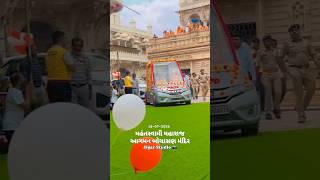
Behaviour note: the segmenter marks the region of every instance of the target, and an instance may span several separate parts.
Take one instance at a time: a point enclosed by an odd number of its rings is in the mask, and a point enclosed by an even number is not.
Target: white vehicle
[[[215,3],[213,3],[212,10],[211,21],[213,25],[211,28],[211,36],[213,44],[212,50],[211,73],[211,119],[212,117],[211,125],[211,129],[216,130],[231,131],[241,129],[243,134],[257,134],[258,132],[261,112],[259,99],[255,87],[248,76],[241,68],[238,58],[232,45],[230,36],[217,7]]]
[[[147,104],[151,104],[155,106],[163,105],[176,104],[191,104],[191,93],[190,88],[187,87],[183,79],[180,67],[178,63],[175,59],[167,59],[165,60],[152,60],[148,62],[147,67],[146,77],[147,81],[146,98],[145,100]]]
[[[85,54],[88,56],[91,68],[91,74],[92,80],[90,84],[92,86],[90,106],[92,110],[104,120],[108,119],[109,113],[110,95],[109,91],[110,91],[109,87],[110,81],[108,77],[109,73],[107,61],[107,58],[101,55],[95,54]],[[1,68],[2,72],[3,72],[8,76],[17,71],[20,64],[26,58],[25,54],[20,56],[16,56],[4,59],[4,64]],[[46,78],[45,58],[46,54],[44,53],[39,53],[38,56],[40,63],[44,69],[43,76],[45,80]]]
[[[138,80],[139,90],[139,94],[140,98],[145,99],[145,94],[147,85],[146,87],[146,81],[142,79],[139,78]]]

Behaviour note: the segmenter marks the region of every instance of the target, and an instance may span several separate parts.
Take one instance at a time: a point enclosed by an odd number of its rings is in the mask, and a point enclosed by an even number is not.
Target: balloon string
[[[117,140],[121,133],[121,131],[118,131],[113,141],[112,142],[110,149],[111,150],[115,144]]]

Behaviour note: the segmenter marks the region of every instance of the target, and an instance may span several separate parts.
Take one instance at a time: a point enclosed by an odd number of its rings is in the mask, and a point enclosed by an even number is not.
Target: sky
[[[146,30],[146,26],[150,23],[153,27],[153,31],[156,35],[161,36],[164,30],[175,30],[179,25],[179,15],[175,12],[179,10],[179,0],[123,0],[123,3],[132,9],[133,9],[142,15],[138,15],[131,11],[125,8],[121,11],[121,20],[123,25],[129,25],[130,20],[135,19],[137,23],[137,28],[139,29]]]

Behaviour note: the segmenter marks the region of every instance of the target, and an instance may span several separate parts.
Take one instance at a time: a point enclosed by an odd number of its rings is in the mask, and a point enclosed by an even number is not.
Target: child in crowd
[[[23,90],[22,86],[24,82],[24,77],[19,73],[15,73],[10,77],[11,85],[12,85],[9,89],[6,97],[5,106],[5,110],[3,122],[3,131],[5,136],[8,141],[9,145],[11,140],[11,139],[15,131],[19,126],[23,120],[24,119],[25,111],[27,108],[24,98],[22,88]]]
[[[117,84],[116,86],[115,84],[111,86],[114,88],[112,89],[111,104],[111,110],[112,110],[115,103],[118,99],[119,95]]]

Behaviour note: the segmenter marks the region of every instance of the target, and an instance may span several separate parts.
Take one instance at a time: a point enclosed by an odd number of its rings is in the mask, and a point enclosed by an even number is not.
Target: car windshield
[[[183,81],[181,73],[179,68],[177,62],[163,62],[159,63],[155,63],[154,66],[154,77],[156,85],[157,86],[165,86],[173,84],[179,84],[183,83]]]

